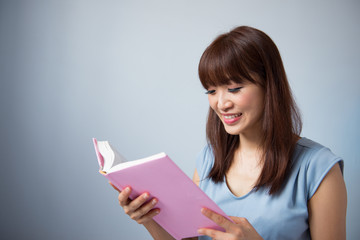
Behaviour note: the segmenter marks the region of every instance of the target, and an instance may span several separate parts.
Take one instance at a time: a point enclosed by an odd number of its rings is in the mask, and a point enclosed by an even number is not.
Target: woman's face
[[[210,106],[217,114],[224,125],[225,129],[229,134],[234,135],[246,134],[248,135],[261,133],[261,123],[264,107],[264,93],[261,87],[249,82],[240,84],[233,82],[231,84],[218,86],[209,88],[207,92]]]

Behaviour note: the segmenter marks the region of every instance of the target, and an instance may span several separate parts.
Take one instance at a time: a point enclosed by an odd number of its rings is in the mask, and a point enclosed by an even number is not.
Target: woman
[[[343,168],[343,160],[335,155],[328,149],[308,139],[299,137],[301,129],[301,120],[292,96],[280,55],[276,46],[266,34],[254,28],[242,26],[216,38],[204,52],[199,63],[199,76],[208,96],[210,106],[207,125],[207,133],[208,145],[199,154],[193,180],[232,218],[232,222],[206,209],[202,210],[203,214],[224,228],[226,233],[210,229],[198,229],[202,239],[346,239],[345,221],[346,217],[346,189],[342,174]],[[119,203],[131,218],[144,225],[155,239],[171,239],[173,238],[151,219],[160,211],[155,208],[156,200],[145,203],[148,199],[146,194],[132,201],[128,200],[130,189],[119,194]]]

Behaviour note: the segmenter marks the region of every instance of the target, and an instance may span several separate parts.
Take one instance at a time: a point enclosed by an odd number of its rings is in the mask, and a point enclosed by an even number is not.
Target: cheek
[[[238,105],[244,110],[248,110],[253,108],[254,102],[252,97],[248,95],[243,95],[236,100]]]
[[[208,99],[210,107],[215,110],[216,108],[216,99],[215,101],[214,97],[210,96],[208,96]]]
[[[261,111],[263,105],[262,98],[261,100],[258,96],[250,95],[243,95],[239,100],[238,102],[240,106],[242,106],[243,109],[246,110],[253,112],[256,112]]]
[[[257,98],[253,98],[248,100],[252,103],[251,104],[252,112],[256,115],[262,115],[264,106],[263,106],[264,104],[262,100],[263,99]]]

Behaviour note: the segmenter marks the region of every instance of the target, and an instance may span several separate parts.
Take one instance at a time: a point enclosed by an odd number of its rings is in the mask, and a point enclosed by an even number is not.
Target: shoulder
[[[310,199],[314,194],[322,181],[328,173],[333,166],[337,163],[339,164],[341,172],[343,172],[344,163],[341,157],[336,155],[328,148],[316,142],[306,138],[302,138],[298,141],[293,157],[293,164],[294,170],[297,170],[299,175],[303,176],[303,178],[307,187],[307,198]]]
[[[342,158],[334,154],[329,148],[322,145],[316,142],[306,138],[301,138],[298,142],[294,154],[293,161],[302,163],[300,164],[307,169],[312,167],[316,167],[318,165],[322,165],[330,167],[328,170],[332,167],[327,165],[334,163],[339,162],[341,170],[343,172],[343,162]]]
[[[309,220],[311,236],[312,238],[321,239],[345,239],[346,233],[346,218],[347,196],[345,183],[339,166],[334,165],[324,178],[314,194],[308,202]],[[328,229],[325,232],[324,229]]]
[[[300,147],[306,150],[305,153],[310,154],[312,154],[326,150],[328,150],[330,149],[310,139],[303,137],[297,142],[297,147]]]

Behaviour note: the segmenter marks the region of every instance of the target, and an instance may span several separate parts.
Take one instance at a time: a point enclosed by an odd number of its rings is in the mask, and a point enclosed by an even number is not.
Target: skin
[[[149,193],[144,193],[135,199],[130,201],[129,197],[131,192],[131,187],[128,187],[121,191],[114,186],[111,182],[109,182],[112,187],[119,193],[118,198],[119,204],[123,209],[125,213],[133,220],[140,224],[144,225],[145,227],[155,240],[174,240],[174,238],[152,219],[155,216],[160,213],[160,209],[154,208],[156,205],[158,199],[154,198],[149,201]]]
[[[346,218],[347,196],[345,184],[339,165],[337,163],[324,178],[317,191],[308,203],[310,231],[312,239],[318,240],[333,239],[346,239]]]
[[[346,189],[342,174],[339,166],[337,163],[325,177],[314,195],[308,202],[309,220],[311,239],[316,240],[342,240],[346,239],[346,208],[347,204]],[[222,216],[208,210],[203,214],[225,229],[226,233],[210,229],[200,229],[198,233],[209,236],[215,239],[226,239],[230,240],[241,239],[262,239],[261,237],[245,218],[233,217],[229,217],[235,222],[232,223]],[[193,179],[195,183],[199,183],[199,177],[197,171],[195,171]]]
[[[242,84],[234,83],[230,83],[232,84],[213,87],[208,88],[208,98],[210,106],[220,118],[224,125],[226,131],[230,134],[240,136],[241,146],[236,150],[233,163],[226,175],[227,184],[234,195],[241,196],[249,192],[255,184],[261,171],[261,166],[259,145],[261,134],[260,130],[264,104],[263,105],[264,97],[263,90],[256,85],[249,83]],[[256,240],[262,238],[256,231],[246,218],[231,216],[232,222],[221,216],[207,209],[202,209],[202,213],[207,217],[225,229],[225,232],[209,229],[199,229],[200,234],[209,236],[215,239],[252,239]],[[234,123],[227,123],[225,117],[229,115],[241,115],[240,119]],[[198,185],[200,179],[196,169],[192,180]]]
[[[264,94],[262,89],[256,85],[251,83],[238,84],[233,82],[232,84],[213,87],[210,87],[207,92],[210,107],[214,110],[223,123],[226,131],[230,134],[234,135],[238,135],[241,137],[245,137],[247,143],[252,144],[251,148],[258,146],[261,134],[261,123],[264,106]],[[241,114],[242,114],[240,121],[232,124],[227,124],[224,115],[233,114]]]
[[[260,125],[263,107],[263,93],[261,88],[253,84],[248,83],[244,84],[237,84],[233,83],[229,85],[219,86],[209,88],[209,102],[211,107],[217,114],[222,121],[228,133],[239,135],[241,144],[235,153],[234,160],[226,176],[228,187],[237,196],[241,196],[249,192],[254,186],[258,178],[262,168],[260,158],[261,154],[260,147],[260,141],[261,131]],[[311,238],[317,240],[334,239],[346,239],[346,209],[347,203],[345,183],[340,168],[338,164],[335,164],[323,180],[315,194],[308,202],[309,222]],[[247,219],[239,217],[231,217],[233,223],[222,216],[208,210],[203,210],[203,214],[225,229],[225,232],[209,229],[199,229],[199,233],[212,237],[214,239],[227,239],[231,240],[250,239],[262,239],[261,237],[247,220]],[[242,118],[238,121],[229,125],[224,121],[224,115],[228,113],[235,114],[242,113]],[[199,177],[196,169],[192,180],[199,185]],[[237,92],[232,90],[240,88]]]
[[[261,154],[260,141],[261,133],[260,126],[262,117],[264,96],[262,89],[254,84],[248,83],[243,84],[231,83],[231,84],[209,88],[208,96],[210,105],[222,121],[228,134],[239,135],[241,144],[235,153],[233,162],[226,176],[227,185],[234,195],[241,196],[249,192],[254,186],[260,174],[262,167],[260,159]],[[337,163],[325,177],[316,192],[308,203],[310,233],[312,239],[321,240],[346,239],[346,189],[340,168]],[[149,193],[144,193],[134,200],[129,200],[131,191],[130,187],[121,192],[112,185],[119,193],[118,198],[120,206],[129,217],[139,223],[144,225],[155,240],[162,240],[173,239],[171,235],[158,225],[152,218],[158,214],[160,210],[156,208],[157,199],[149,199]],[[201,209],[204,215],[225,229],[225,232],[204,228],[199,230],[200,235],[206,235],[214,239],[238,240],[243,239],[263,239],[246,218],[230,216],[233,222],[207,209]],[[228,124],[224,118],[224,114],[233,114],[242,114],[239,120],[234,123]],[[196,168],[192,179],[198,186],[200,181]]]

